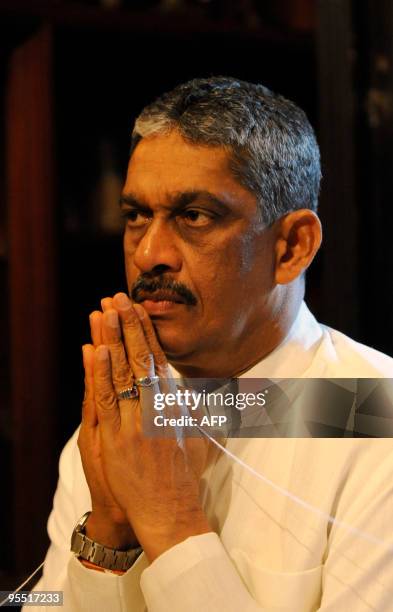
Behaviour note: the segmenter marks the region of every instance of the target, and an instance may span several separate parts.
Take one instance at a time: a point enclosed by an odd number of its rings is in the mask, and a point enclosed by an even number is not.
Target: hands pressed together
[[[176,438],[147,437],[142,429],[142,410],[152,409],[152,388],[139,387],[139,397],[131,399],[118,399],[119,392],[132,386],[138,378],[158,375],[164,384],[172,379],[168,363],[156,336],[152,322],[141,305],[132,303],[124,293],[118,293],[112,298],[104,298],[101,303],[103,311],[95,311],[90,316],[92,343],[83,346],[83,359],[85,374],[85,394],[82,411],[82,421],[78,442],[85,474],[92,498],[92,511],[86,527],[88,536],[106,546],[125,549],[141,545],[150,562],[170,548],[190,536],[212,531],[199,501],[199,481],[207,456],[206,441],[200,438],[185,441],[185,453],[179,446]]]

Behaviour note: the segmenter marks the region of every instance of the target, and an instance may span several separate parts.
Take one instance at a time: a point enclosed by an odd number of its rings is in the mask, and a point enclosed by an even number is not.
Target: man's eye
[[[196,227],[201,227],[209,224],[212,220],[213,216],[207,212],[201,211],[194,209],[185,210],[181,215],[181,217],[189,226]]]
[[[149,218],[147,215],[140,212],[136,210],[126,210],[121,214],[125,219],[128,226],[131,227],[141,227],[145,225],[149,222]]]

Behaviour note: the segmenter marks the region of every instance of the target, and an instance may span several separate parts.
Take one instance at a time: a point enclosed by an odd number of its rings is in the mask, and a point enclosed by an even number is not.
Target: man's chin
[[[188,330],[172,325],[168,325],[168,322],[157,319],[152,321],[159,341],[159,342],[169,362],[176,361],[190,355],[194,352],[195,348],[191,339],[187,333]]]

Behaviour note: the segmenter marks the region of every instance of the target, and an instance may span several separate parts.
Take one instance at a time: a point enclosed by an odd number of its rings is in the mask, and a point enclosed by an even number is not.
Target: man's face
[[[168,135],[151,137],[141,140],[131,158],[121,202],[122,210],[126,218],[124,246],[128,288],[135,301],[141,302],[152,318],[161,343],[170,361],[175,364],[197,364],[214,357],[215,353],[225,351],[230,361],[241,347],[250,343],[258,336],[271,310],[269,298],[273,290],[274,266],[273,230],[264,228],[259,215],[256,198],[236,181],[228,168],[229,154],[222,148],[188,144],[174,131]]]

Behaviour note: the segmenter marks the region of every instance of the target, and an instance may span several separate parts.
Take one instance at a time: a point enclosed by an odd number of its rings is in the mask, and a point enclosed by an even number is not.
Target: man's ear
[[[308,268],[320,246],[322,238],[322,229],[320,221],[316,213],[308,209],[301,209],[296,211],[289,213],[279,220],[277,231],[276,245],[275,247],[276,255],[275,280],[277,284],[288,284],[300,275],[304,271]]]

